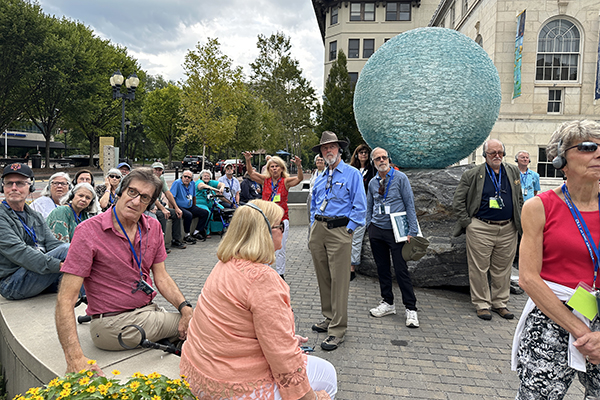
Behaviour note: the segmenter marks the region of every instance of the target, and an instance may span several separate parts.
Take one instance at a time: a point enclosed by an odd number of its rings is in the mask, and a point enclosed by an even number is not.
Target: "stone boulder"
[[[469,286],[466,252],[465,235],[457,237],[452,237],[452,229],[457,219],[454,215],[452,208],[452,202],[455,190],[464,171],[475,166],[471,165],[452,167],[441,169],[404,170],[409,179],[415,198],[415,206],[419,222],[423,235],[430,241],[430,245],[425,256],[418,261],[408,263],[413,285],[419,287],[433,287],[446,285],[457,286]],[[373,259],[367,232],[363,241],[361,265],[356,267],[357,273],[377,277],[377,269]]]

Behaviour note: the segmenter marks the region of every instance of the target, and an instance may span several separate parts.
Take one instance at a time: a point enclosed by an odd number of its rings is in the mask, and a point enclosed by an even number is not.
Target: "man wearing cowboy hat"
[[[325,320],[312,326],[313,331],[328,333],[328,337],[322,342],[321,348],[328,351],[336,349],[343,342],[347,326],[347,309],[350,275],[352,236],[354,230],[365,223],[366,200],[361,174],[357,169],[341,161],[341,150],[348,147],[348,142],[338,139],[335,133],[326,130],[322,135],[319,145],[313,147],[313,151],[322,155],[329,168],[315,180],[311,195],[310,219],[311,227],[309,243],[319,287],[322,312]]]
[[[416,299],[405,259],[402,254],[404,246],[414,240],[418,233],[418,226],[414,203],[413,193],[408,179],[405,174],[390,167],[390,160],[386,149],[376,147],[371,154],[371,159],[378,173],[368,184],[366,221],[372,252],[377,268],[382,300],[378,306],[370,310],[371,316],[380,317],[396,313],[392,284],[393,280],[391,275],[390,254],[392,258],[398,283],[402,294],[402,300],[405,307],[406,326],[412,328],[419,328],[419,323],[417,314]],[[407,243],[401,242],[397,243],[394,236],[390,213],[406,212],[409,231],[407,237]]]

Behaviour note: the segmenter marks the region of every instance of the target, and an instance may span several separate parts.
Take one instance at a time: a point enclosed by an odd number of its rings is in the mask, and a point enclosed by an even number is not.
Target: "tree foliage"
[[[194,50],[190,50],[185,58],[184,69],[187,79],[183,84],[182,107],[185,122],[183,140],[188,141],[197,141],[206,146],[220,147],[229,141],[236,129],[237,117],[236,110],[241,106],[242,74],[241,67],[233,67],[231,59],[222,53],[217,39],[208,38],[207,43],[203,45],[198,44]]]
[[[144,123],[148,130],[148,136],[153,140],[165,145],[168,150],[168,161],[171,165],[173,150],[183,134],[182,128],[183,120],[183,116],[181,112],[181,102],[182,90],[178,87],[172,84],[168,84],[165,88],[153,90],[147,94],[142,114]]]
[[[296,154],[301,154],[302,143],[309,141],[314,135],[313,129],[314,125],[313,117],[318,108],[318,104],[314,90],[309,81],[303,77],[298,61],[292,58],[290,39],[284,34],[279,32],[268,37],[259,34],[257,45],[260,54],[255,61],[250,64],[252,72],[251,85],[254,91],[267,102],[270,108],[274,110],[281,124],[282,147]]]
[[[332,66],[327,80],[325,84],[321,118],[320,131],[330,130],[336,133],[339,138],[347,138],[350,142],[350,153],[352,153],[357,146],[364,142],[357,126],[353,110],[353,102],[354,90],[351,84],[347,68],[347,60],[344,52],[340,50],[337,58]]]

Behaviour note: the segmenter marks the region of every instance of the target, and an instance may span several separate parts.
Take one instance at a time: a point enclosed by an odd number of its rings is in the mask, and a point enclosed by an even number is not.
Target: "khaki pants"
[[[488,224],[473,217],[466,229],[466,247],[469,275],[471,299],[476,309],[497,308],[506,308],[509,298],[511,269],[516,250],[517,240],[517,232],[513,222],[503,226]],[[488,283],[488,270],[492,281]]]
[[[136,328],[130,327],[123,330],[121,329],[128,325],[136,325],[141,327],[146,333],[146,339],[154,342],[163,339],[175,340],[178,336],[178,326],[181,314],[177,313],[167,312],[162,308],[155,304],[150,304],[146,306],[132,311],[109,317],[102,317],[92,320],[90,326],[90,332],[94,345],[99,348],[105,350],[125,350],[118,342],[118,335],[122,332],[122,339],[125,344],[130,347],[135,347],[140,343],[141,339],[140,333]]]
[[[309,244],[319,288],[321,303],[322,313],[330,322],[327,334],[338,337],[343,337],[346,333],[348,317],[347,313],[349,288],[352,241],[352,235],[348,234],[345,227],[328,229],[326,222],[314,221],[311,230]]]

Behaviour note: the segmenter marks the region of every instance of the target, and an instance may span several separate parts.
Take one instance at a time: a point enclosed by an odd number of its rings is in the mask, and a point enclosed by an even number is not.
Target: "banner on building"
[[[514,73],[513,100],[521,95],[521,66],[522,60],[523,40],[525,25],[526,14],[526,10],[523,10],[517,17],[517,30],[515,42],[515,50]]]
[[[598,52],[597,57],[597,66],[596,79],[595,90],[594,99],[596,100],[600,99],[600,34],[599,36]]]

